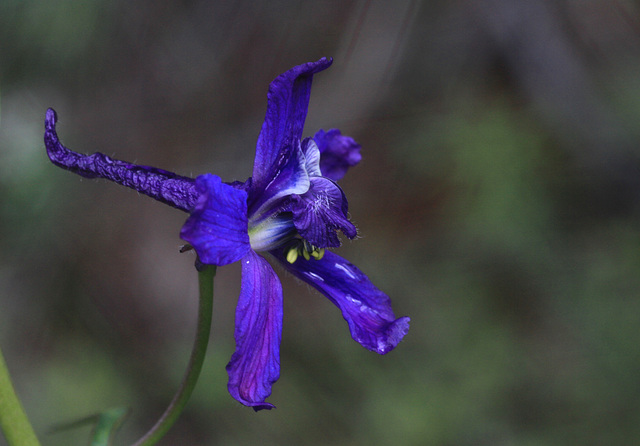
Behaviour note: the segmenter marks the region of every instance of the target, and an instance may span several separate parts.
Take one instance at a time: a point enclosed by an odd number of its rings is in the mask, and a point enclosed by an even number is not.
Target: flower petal
[[[316,62],[312,62],[297,66],[278,76],[270,85],[268,95],[268,103],[266,115],[258,140],[253,170],[253,186],[264,189],[274,176],[282,148],[289,147],[292,151],[296,147],[293,142],[301,140],[304,124],[306,117],[308,106],[313,74],[328,68],[332,64],[332,59],[322,58]]]
[[[389,297],[372,284],[368,277],[352,264],[346,260],[330,252],[326,252],[321,260],[299,258],[293,263],[289,263],[285,257],[286,248],[270,251],[283,265],[292,274],[317,289],[332,301],[342,312],[344,318],[347,322],[353,339],[369,350],[382,354],[386,354],[398,345],[409,329],[409,317],[395,318]]]
[[[279,350],[281,339],[283,309],[281,284],[276,274],[266,260],[251,250],[242,260],[242,281],[240,295],[236,311],[236,326],[235,330],[236,350],[226,368],[229,376],[228,389],[231,395],[238,401],[247,406],[251,406],[256,410],[273,408],[275,406],[264,401],[271,393],[272,384],[278,380],[280,372]]]
[[[305,194],[292,196],[288,209],[293,212],[293,221],[300,235],[313,245],[321,248],[341,246],[336,232],[339,228],[347,237],[353,239],[357,234],[357,230],[347,217],[348,207],[347,199],[339,186],[331,180],[321,177],[313,177],[311,181],[310,188]]]
[[[320,152],[316,143],[313,139],[309,138],[305,138],[301,144],[302,151],[305,157],[305,167],[307,172],[310,177],[317,177],[322,176],[320,168],[320,160],[321,156]]]
[[[341,179],[349,168],[354,166],[361,161],[360,146],[353,138],[341,135],[341,132],[337,129],[332,129],[327,132],[320,130],[313,136],[321,154],[320,167],[323,176],[331,179],[337,181]]]
[[[274,170],[273,178],[264,186],[257,185],[254,181],[249,191],[248,204],[248,214],[253,225],[271,216],[280,210],[280,199],[289,195],[305,193],[310,187],[309,176],[306,170],[306,159],[300,147],[300,142],[296,141],[294,148],[286,147],[280,152],[280,156],[277,160],[277,165]]]
[[[297,231],[292,220],[292,215],[288,212],[284,212],[267,219],[255,226],[251,227],[249,232],[251,247],[255,252],[267,251],[282,245],[296,236]]]
[[[55,165],[87,178],[103,178],[133,189],[140,193],[151,197],[159,201],[187,212],[192,210],[198,195],[192,178],[185,177],[160,169],[152,167],[132,164],[124,161],[113,159],[108,156],[98,152],[91,155],[83,155],[69,149],[60,142],[56,131],[57,113],[50,108],[46,111],[44,141],[49,158]]]
[[[194,210],[183,226],[181,232],[181,238],[190,243],[195,249],[201,261],[206,264],[221,265],[232,263],[244,257],[250,249],[250,242],[248,232],[247,209],[247,195],[245,191],[223,183],[217,175],[207,174],[196,177],[196,186],[199,196]]]

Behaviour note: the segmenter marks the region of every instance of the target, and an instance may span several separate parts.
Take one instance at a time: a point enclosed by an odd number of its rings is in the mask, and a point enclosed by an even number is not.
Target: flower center
[[[255,252],[264,251],[268,251],[281,246],[291,240],[296,236],[297,232],[292,219],[292,214],[288,212],[284,212],[273,216],[261,221],[257,224],[253,225],[249,221],[249,235],[251,247]]]

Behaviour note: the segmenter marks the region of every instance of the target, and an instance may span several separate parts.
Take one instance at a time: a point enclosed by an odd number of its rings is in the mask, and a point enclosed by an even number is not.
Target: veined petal
[[[283,308],[281,284],[276,274],[266,260],[254,252],[250,251],[242,260],[242,281],[240,295],[236,311],[236,326],[235,330],[236,350],[226,368],[229,376],[228,389],[231,395],[238,401],[257,410],[275,407],[264,400],[271,394],[271,385],[278,380],[280,372],[279,351],[281,340]]]
[[[88,178],[103,178],[133,189],[140,193],[147,195],[157,200],[187,212],[192,210],[197,199],[198,194],[192,178],[187,178],[165,170],[147,166],[138,165],[115,159],[98,152],[91,155],[84,155],[73,151],[64,146],[59,140],[56,130],[57,114],[53,109],[49,108],[46,113],[44,141],[49,158],[57,166]]]
[[[323,176],[331,179],[337,181],[341,179],[349,168],[355,166],[361,161],[360,146],[353,138],[342,135],[338,129],[332,129],[327,132],[323,130],[319,131],[313,136],[321,154],[320,163],[320,169]]]
[[[332,301],[342,312],[344,318],[348,323],[352,338],[366,348],[380,354],[386,354],[394,348],[409,331],[409,317],[395,318],[389,297],[371,283],[367,276],[351,263],[335,254],[326,251],[322,260],[312,259],[306,260],[300,256],[294,263],[289,263],[285,257],[286,248],[270,251],[282,264],[289,271],[295,276],[314,287]]]
[[[305,138],[301,144],[301,148],[303,153],[305,157],[305,167],[307,172],[310,177],[317,177],[322,176],[320,168],[320,161],[321,155],[317,145],[313,139],[309,138]]]
[[[268,251],[284,244],[295,236],[297,232],[292,220],[292,213],[285,212],[266,219],[256,226],[250,228],[249,232],[251,247],[255,252]]]
[[[347,199],[339,186],[329,179],[322,177],[315,177],[311,179],[309,190],[303,195],[292,196],[289,208],[293,214],[293,221],[300,235],[313,245],[322,248],[340,246],[340,241],[335,231],[340,230],[348,237],[352,239],[357,235],[357,230],[347,217],[348,207]]]
[[[310,183],[306,168],[306,159],[300,147],[300,142],[296,141],[293,148],[288,147],[281,150],[280,156],[276,161],[277,165],[274,169],[273,176],[267,184],[260,186],[253,182],[249,192],[248,201],[248,212],[253,225],[281,210],[278,204],[280,199],[293,194],[304,194],[309,189]]]
[[[297,66],[278,76],[270,85],[268,95],[268,105],[265,119],[258,139],[252,177],[255,186],[264,189],[274,176],[281,150],[287,147],[292,149],[296,147],[293,142],[300,141],[307,113],[313,74],[328,68],[332,64],[332,59],[322,58],[316,62],[312,62]]]
[[[247,195],[245,191],[223,183],[217,175],[207,174],[196,177],[196,188],[200,195],[193,211],[183,226],[180,236],[194,247],[201,261],[206,264],[223,265],[235,262],[245,256],[250,249],[250,242],[248,232],[247,205]]]

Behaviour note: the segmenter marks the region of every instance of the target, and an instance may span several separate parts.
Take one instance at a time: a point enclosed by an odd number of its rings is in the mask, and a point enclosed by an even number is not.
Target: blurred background
[[[640,436],[640,102],[640,5],[636,0],[231,1],[3,0],[0,4],[0,296],[0,342],[24,405],[45,445],[87,444],[89,428],[48,435],[50,428],[116,406],[132,409],[115,444],[130,444],[149,428],[165,408],[180,380],[189,355],[197,310],[197,281],[192,255],[178,253],[183,213],[105,181],[83,179],[49,164],[42,139],[45,110],[53,106],[59,114],[58,132],[65,145],[84,154],[100,151],[116,158],[190,175],[213,172],[227,181],[243,180],[251,174],[255,144],[265,113],[268,82],[294,65],[332,55],[334,66],[315,77],[305,135],[336,127],[362,144],[363,162],[341,181],[361,237],[338,250],[392,297],[395,313],[412,317],[410,332],[396,350],[381,358],[353,342],[338,310],[321,295],[283,273],[285,308],[281,376],[270,399],[278,409],[256,413],[234,401],[227,393],[225,365],[234,350],[233,321],[239,286],[239,266],[218,268],[212,338],[202,377],[185,413],[161,445],[499,445],[634,444]]]

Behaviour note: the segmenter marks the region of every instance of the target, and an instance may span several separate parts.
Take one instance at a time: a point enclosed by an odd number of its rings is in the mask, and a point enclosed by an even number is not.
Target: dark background
[[[132,408],[116,444],[132,443],[164,410],[183,373],[193,338],[198,284],[191,254],[178,253],[183,213],[102,180],[84,180],[49,164],[42,141],[44,113],[51,106],[59,113],[58,134],[67,146],[83,153],[96,152],[193,176],[210,171],[229,181],[249,177],[270,80],[295,65],[333,55],[334,66],[315,77],[305,135],[336,126],[362,144],[363,162],[342,180],[361,239],[346,243],[338,252],[358,265],[392,298],[396,314],[412,317],[410,333],[394,352],[381,358],[353,343],[339,312],[322,295],[286,277],[281,378],[269,400],[279,408],[254,414],[227,394],[225,366],[233,350],[233,314],[239,288],[239,266],[218,268],[213,334],[202,377],[185,413],[162,444],[213,445],[567,445],[633,444],[640,435],[640,170],[640,4],[632,0],[262,1],[1,1],[0,12],[0,342],[25,407],[45,445],[86,444],[90,428],[48,435],[50,427],[112,407]]]

